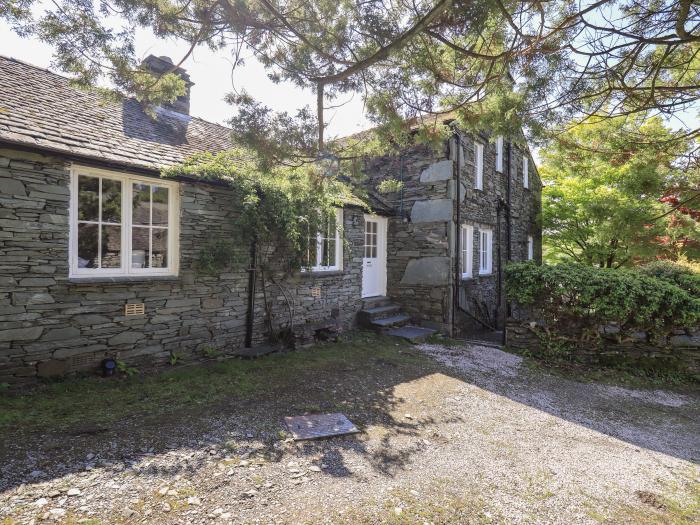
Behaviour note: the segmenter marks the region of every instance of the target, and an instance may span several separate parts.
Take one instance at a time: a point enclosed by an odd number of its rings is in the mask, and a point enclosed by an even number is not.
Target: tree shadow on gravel
[[[211,383],[227,377],[219,371],[210,371],[206,393],[186,401],[165,395],[154,404],[143,398],[149,409],[145,412],[136,401],[132,410],[112,419],[99,416],[99,410],[110,410],[110,402],[140,386],[135,381],[107,389],[77,418],[57,419],[54,429],[49,415],[33,416],[0,430],[0,491],[5,492],[22,485],[57,480],[69,474],[97,470],[154,477],[193,476],[216,463],[221,465],[220,485],[227,469],[241,469],[242,462],[259,460],[282,470],[290,457],[302,458],[322,468],[325,475],[335,478],[372,475],[392,477],[410,465],[414,457],[443,438],[429,430],[452,424],[466,424],[458,412],[448,413],[441,409],[450,393],[441,390],[447,378],[455,389],[460,385],[502,397],[638,446],[697,463],[699,453],[698,398],[693,396],[691,405],[666,406],[631,398],[627,393],[561,379],[539,372],[471,366],[453,368],[437,362],[405,343],[361,333],[345,343],[320,345],[303,351],[261,359],[238,370],[241,382],[211,391]],[[295,443],[289,440],[282,422],[285,416],[321,412],[343,412],[365,432],[361,435]],[[372,472],[366,472],[347,462],[350,453],[364,457]],[[464,349],[453,349],[452,357],[484,361],[489,356],[471,354]],[[414,415],[404,413],[407,405],[425,413]],[[197,367],[192,374],[207,372],[208,367]],[[0,399],[0,409],[15,406]],[[419,404],[422,398],[431,399],[429,406]],[[61,401],[70,404],[70,396]],[[46,395],[40,390],[34,396]]]

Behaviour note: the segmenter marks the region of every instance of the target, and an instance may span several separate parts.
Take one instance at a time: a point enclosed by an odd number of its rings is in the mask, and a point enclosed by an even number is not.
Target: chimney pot
[[[162,75],[171,71],[181,77],[185,82],[186,86],[186,90],[185,94],[179,97],[171,103],[164,104],[164,107],[183,114],[189,115],[190,107],[190,90],[192,85],[194,85],[185,69],[178,67],[173,70],[174,64],[171,58],[167,56],[162,56],[158,57],[154,55],[150,55],[142,61],[142,66],[156,75]]]

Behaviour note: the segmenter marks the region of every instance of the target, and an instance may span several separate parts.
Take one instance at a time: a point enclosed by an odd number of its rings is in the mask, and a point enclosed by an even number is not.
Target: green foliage
[[[326,176],[321,165],[314,164],[297,167],[278,166],[268,171],[261,171],[255,156],[244,150],[236,149],[218,154],[203,153],[193,156],[180,165],[165,169],[161,175],[165,177],[179,177],[221,182],[233,190],[230,204],[233,220],[230,238],[212,238],[200,253],[199,266],[201,271],[211,273],[219,271],[238,261],[248,265],[247,256],[250,244],[255,241],[258,248],[258,263],[264,270],[273,259],[280,261],[283,257],[291,271],[303,266],[311,242],[315,242],[315,232],[322,231],[329,220],[335,217],[335,209],[348,203],[364,205],[363,201],[354,195],[350,187],[336,178]]]
[[[183,356],[180,352],[171,352],[169,356],[169,357],[168,361],[171,366],[174,366],[181,361]]]
[[[618,269],[601,269],[579,264],[562,264],[542,267],[531,263],[516,263],[506,267],[507,291],[508,297],[521,305],[532,308],[551,330],[563,329],[585,334],[594,342],[600,338],[598,327],[614,323],[619,327],[621,337],[636,331],[645,331],[655,335],[669,334],[674,328],[694,326],[700,322],[700,296],[694,296],[667,280],[644,275],[632,270]]]
[[[391,193],[398,192],[402,190],[404,186],[404,182],[393,178],[382,180],[377,186],[377,191],[382,194],[386,194]]]
[[[605,267],[616,267],[654,258],[661,250],[657,238],[669,234],[675,214],[655,219],[670,209],[660,199],[687,176],[672,165],[682,151],[682,146],[669,144],[674,135],[658,118],[627,117],[615,119],[592,118],[586,123],[574,126],[555,140],[549,149],[544,151],[540,175],[544,183],[542,216],[545,242],[545,259],[550,262],[573,261]]]
[[[129,366],[127,363],[121,360],[117,360],[116,363],[118,372],[127,376],[127,377],[131,377],[137,375],[140,371],[135,367]]]
[[[637,268],[639,272],[645,275],[652,276],[674,284],[680,288],[697,297],[700,297],[700,264],[678,261],[674,262],[668,261],[655,261]]]
[[[219,357],[222,353],[220,351],[214,348],[209,346],[205,346],[202,350],[202,355],[207,358],[212,359]]]

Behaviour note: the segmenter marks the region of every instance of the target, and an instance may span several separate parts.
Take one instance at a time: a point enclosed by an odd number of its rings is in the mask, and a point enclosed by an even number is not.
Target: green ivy
[[[293,167],[281,166],[262,172],[258,161],[246,150],[235,149],[218,154],[204,153],[194,155],[182,164],[163,170],[162,177],[216,182],[232,189],[230,207],[232,218],[231,238],[211,238],[201,250],[197,268],[204,273],[215,273],[238,263],[242,266],[249,264],[248,254],[251,243],[256,242],[259,255],[257,265],[265,270],[271,262],[283,260],[288,269],[301,268],[309,242],[335,212],[335,208],[349,203],[367,207],[364,202],[354,195],[351,188],[337,178],[326,176],[322,167],[311,163]]]

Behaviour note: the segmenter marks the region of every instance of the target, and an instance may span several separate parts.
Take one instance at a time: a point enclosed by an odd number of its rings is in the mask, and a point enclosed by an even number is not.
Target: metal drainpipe
[[[250,251],[250,258],[248,286],[248,301],[246,319],[245,347],[249,349],[252,345],[252,341],[254,321],[256,274],[257,239],[253,239],[251,242]]]
[[[456,328],[456,315],[459,308],[459,299],[461,275],[460,262],[461,244],[461,208],[460,204],[461,182],[461,161],[462,157],[461,152],[462,145],[461,136],[458,132],[455,132],[454,139],[455,139],[456,171],[455,197],[456,201],[456,226],[454,230],[455,262],[455,270],[453,290],[452,329],[453,336]]]
[[[508,144],[507,167],[506,171],[507,175],[506,184],[506,208],[505,212],[506,224],[506,263],[510,262],[512,258],[511,243],[511,202],[512,158],[512,143],[509,139]],[[509,308],[504,296],[505,291],[504,274],[502,265],[499,260],[499,278],[501,293],[499,296],[499,302],[503,301],[505,303],[505,315],[504,324],[502,327],[503,332],[502,341],[505,346],[506,342],[506,321],[509,314]]]

